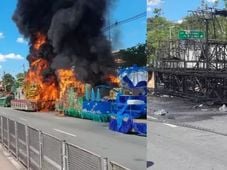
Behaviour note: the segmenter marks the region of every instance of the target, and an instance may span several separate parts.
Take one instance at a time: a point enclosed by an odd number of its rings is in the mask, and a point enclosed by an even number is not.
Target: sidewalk
[[[0,145],[0,170],[21,170],[25,169],[21,166],[20,165],[20,164],[16,162],[15,157],[14,159],[10,153],[9,153],[4,149],[3,148],[1,144]]]

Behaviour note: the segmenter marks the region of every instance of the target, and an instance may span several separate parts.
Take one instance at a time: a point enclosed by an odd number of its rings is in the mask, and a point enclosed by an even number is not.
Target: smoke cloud
[[[103,82],[106,75],[111,73],[113,74],[114,66],[114,60],[111,53],[111,45],[104,35],[102,29],[105,24],[105,15],[112,0],[19,0],[13,18],[21,34],[30,40],[30,55],[27,56],[30,63],[36,58],[45,58],[50,64],[52,70],[64,68],[74,68],[78,79],[84,82],[95,84]],[[47,40],[45,44],[43,44],[38,52],[34,52],[33,48],[32,48],[38,32],[47,36]]]

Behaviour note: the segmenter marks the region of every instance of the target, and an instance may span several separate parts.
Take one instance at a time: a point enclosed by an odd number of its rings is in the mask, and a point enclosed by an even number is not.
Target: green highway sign
[[[204,39],[205,37],[205,33],[203,31],[199,31],[191,30],[190,31],[182,30],[183,31],[179,31],[178,36],[178,38],[182,40],[187,39]]]

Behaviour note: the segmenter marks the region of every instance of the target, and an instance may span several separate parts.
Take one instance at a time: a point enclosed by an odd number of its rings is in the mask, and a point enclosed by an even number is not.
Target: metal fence
[[[113,161],[110,161],[110,169],[113,170],[131,170]]]
[[[28,169],[31,170],[130,170],[119,164],[102,157],[96,154],[82,148],[66,142],[36,129],[18,122],[12,120],[4,116],[0,116],[0,141],[10,153]]]

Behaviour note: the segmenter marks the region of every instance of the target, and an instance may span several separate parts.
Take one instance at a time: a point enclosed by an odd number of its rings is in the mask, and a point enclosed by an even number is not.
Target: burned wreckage
[[[153,64],[152,69],[155,76],[155,93],[167,94],[175,96],[180,96],[190,98],[199,101],[210,101],[220,103],[227,103],[227,40],[226,36],[227,32],[222,28],[218,28],[217,25],[222,26],[216,22],[218,22],[218,17],[223,17],[227,24],[227,10],[203,9],[204,10],[191,11],[192,17],[198,19],[196,20],[203,24],[205,33],[203,38],[180,37],[180,34],[178,40],[171,40],[164,42],[160,42],[156,55],[156,59]],[[216,33],[220,33],[221,32],[223,36],[222,39],[216,37]]]

